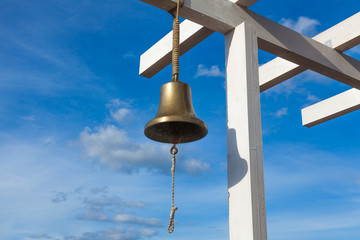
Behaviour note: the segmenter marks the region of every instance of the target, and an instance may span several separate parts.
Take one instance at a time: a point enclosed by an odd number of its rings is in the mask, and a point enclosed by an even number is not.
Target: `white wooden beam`
[[[143,54],[141,55],[140,60],[140,65],[139,74],[144,77],[150,78],[160,71],[164,68],[171,63],[172,55],[172,36],[173,34],[172,31],[159,41]],[[214,31],[200,25],[189,20],[184,20],[180,25],[180,55],[182,55],[202,41],[212,34]]]
[[[356,110],[360,109],[360,90],[356,89],[351,89],[349,90],[313,105],[312,105],[301,110],[302,114],[302,121],[303,125],[307,127],[311,127],[330,120],[346,114]]]
[[[144,77],[150,78],[167,66],[171,63],[172,39],[172,31],[169,33],[157,43],[147,51],[141,55],[140,64],[139,74]],[[180,55],[182,55],[202,41],[215,32],[203,26],[186,19],[181,23],[180,28]],[[245,8],[249,7],[259,0],[229,0]]]
[[[238,4],[240,6],[247,8],[254,4],[254,3],[258,1],[259,0],[228,0],[231,2]]]
[[[257,14],[249,12],[258,24],[257,27],[263,30],[259,32],[259,45],[261,49],[297,64],[329,77],[356,88],[360,88],[360,61],[350,57],[314,40],[302,35],[279,24],[271,21]]]
[[[360,21],[360,12],[350,17],[327,30],[312,38],[319,42],[327,45],[341,52],[345,51],[359,44],[360,44],[360,28],[357,27]],[[264,91],[306,70],[307,69],[284,59],[278,57],[273,60],[261,66],[259,69],[260,91]],[[140,65],[140,75],[145,77],[150,78],[171,63],[172,31],[141,56]],[[190,21],[191,20],[186,20],[181,23],[180,49],[182,54],[189,50],[214,32],[214,31]]]
[[[245,22],[238,26],[232,31],[225,35],[226,55],[227,123],[228,178],[229,206],[229,232],[230,240],[267,240],[265,196],[263,164],[260,101],[260,94],[258,76],[258,50],[256,33],[254,28],[250,24]]]
[[[338,51],[343,52],[359,44],[360,44],[360,12],[350,17],[327,30],[317,35],[313,39],[328,46],[333,48]],[[260,84],[261,91],[264,91],[306,70],[307,69],[284,59],[278,57],[273,60],[263,65],[259,68]]]
[[[340,53],[333,49],[270,20],[255,13],[245,9],[231,2],[224,0],[185,0],[184,5],[180,11],[180,15],[195,22],[211,29],[225,34],[244,21],[251,23],[255,28],[258,34],[259,47],[268,52],[281,57],[290,61],[356,88],[360,88],[360,61]],[[168,11],[175,6],[176,0],[140,0]]]
[[[229,31],[233,29],[244,21],[244,19],[247,16],[238,11],[241,7],[233,2],[226,0],[184,0],[184,4],[180,11],[180,16],[190,20],[206,27],[215,31],[225,34]],[[173,9],[176,5],[177,0],[140,0],[142,1],[166,11]]]

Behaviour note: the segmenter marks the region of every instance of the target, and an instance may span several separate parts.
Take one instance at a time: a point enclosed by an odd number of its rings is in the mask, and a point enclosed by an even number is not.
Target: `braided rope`
[[[179,81],[179,69],[180,47],[180,32],[179,11],[180,9],[183,4],[183,0],[177,0],[176,15],[175,17],[173,13],[171,13],[174,19],[173,24],[173,38],[172,61],[172,68],[173,74],[172,81]],[[168,233],[173,233],[174,229],[174,223],[175,213],[177,209],[179,208],[174,206],[174,202],[175,174],[175,169],[176,159],[175,155],[177,154],[178,150],[176,147],[176,144],[174,144],[171,149],[170,152],[172,155],[172,166],[171,170],[172,176],[172,188],[171,205],[170,218],[168,228]]]
[[[179,65],[180,45],[179,41],[180,41],[179,36],[180,26],[178,16],[174,19],[173,26],[173,41],[172,60],[172,65],[173,77],[173,81],[178,81],[179,79]]]
[[[176,159],[175,155],[177,154],[178,150],[176,147],[175,143],[169,152],[173,155],[172,160],[172,166],[171,170],[172,176],[172,194],[171,205],[170,218],[168,228],[168,233],[172,233],[174,230],[174,223],[175,211],[178,210],[178,207],[175,207],[174,204],[174,198],[175,176],[175,167]]]
[[[173,76],[172,80],[175,81],[179,81],[179,67],[180,47],[180,29],[179,14],[180,8],[181,8],[183,4],[183,0],[177,0],[176,15],[175,17],[173,13],[172,12],[173,19],[174,17],[173,26],[173,40],[172,59],[172,66]]]

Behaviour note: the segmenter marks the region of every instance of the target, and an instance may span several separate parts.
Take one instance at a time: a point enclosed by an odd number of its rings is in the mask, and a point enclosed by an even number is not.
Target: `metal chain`
[[[175,211],[178,210],[178,207],[175,207],[174,204],[174,196],[175,178],[175,167],[176,159],[175,155],[177,154],[178,150],[176,147],[176,144],[174,144],[170,150],[170,152],[172,155],[172,166],[171,170],[172,176],[172,192],[171,205],[170,218],[168,228],[168,233],[172,233],[174,230],[174,223]]]

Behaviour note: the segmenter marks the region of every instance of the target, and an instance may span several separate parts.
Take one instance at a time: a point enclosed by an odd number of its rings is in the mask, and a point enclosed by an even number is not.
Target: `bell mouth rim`
[[[158,117],[149,121],[145,126],[144,132],[145,136],[152,140],[159,142],[175,144],[175,143],[176,142],[169,141],[165,141],[155,137],[148,133],[149,128],[153,127],[156,125],[166,122],[182,122],[190,124],[197,126],[203,126],[202,128],[198,127],[202,129],[202,133],[199,137],[195,138],[192,140],[180,140],[180,142],[176,143],[176,144],[181,143],[185,143],[197,141],[205,137],[208,133],[208,131],[206,123],[200,119],[196,117],[190,116],[183,116],[185,115],[178,116],[174,115],[176,116],[166,116]]]

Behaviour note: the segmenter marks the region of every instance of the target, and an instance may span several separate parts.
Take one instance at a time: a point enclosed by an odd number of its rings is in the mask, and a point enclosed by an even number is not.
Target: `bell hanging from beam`
[[[192,104],[191,93],[190,87],[185,83],[179,81],[179,34],[180,30],[179,21],[179,9],[183,4],[183,0],[179,0],[176,9],[176,17],[172,11],[170,11],[174,18],[173,29],[173,43],[172,60],[173,76],[172,81],[164,84],[161,88],[159,109],[154,119],[150,121],[146,124],[144,133],[149,138],[155,141],[174,144],[192,142],[200,139],[206,136],[208,131],[205,123],[196,117]]]
[[[206,124],[201,119],[197,118],[193,108],[191,96],[191,90],[188,84],[179,81],[179,10],[183,4],[183,0],[177,0],[176,13],[175,16],[173,10],[170,11],[174,19],[173,28],[173,43],[172,60],[173,74],[172,81],[166,83],[161,87],[159,108],[155,118],[151,120],[146,124],[144,132],[147,137],[157,142],[172,143],[173,145],[170,150],[172,157],[172,166],[171,170],[172,176],[172,199],[168,232],[171,233],[174,231],[174,223],[175,211],[179,210],[174,204],[175,163],[176,159],[175,155],[178,153],[178,149],[176,148],[176,144],[196,141],[206,136],[208,132]]]
[[[172,81],[164,84],[161,88],[159,109],[154,119],[153,119],[146,124],[144,133],[149,138],[155,141],[166,143],[174,143],[172,144],[192,142],[200,139],[206,136],[208,131],[205,123],[196,116],[193,108],[191,96],[191,90],[188,84],[178,81]]]

